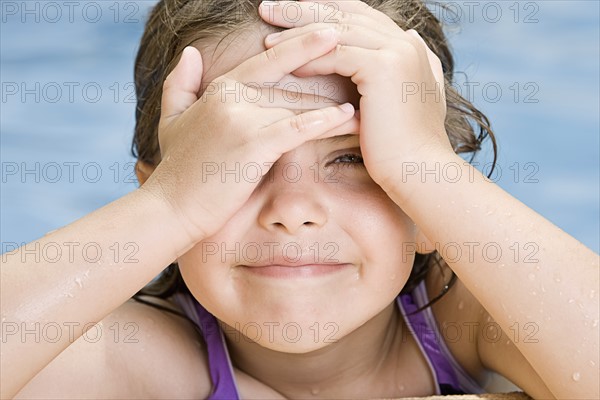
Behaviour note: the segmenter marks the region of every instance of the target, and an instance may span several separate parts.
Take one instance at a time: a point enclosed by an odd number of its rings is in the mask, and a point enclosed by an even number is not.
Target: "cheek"
[[[179,267],[183,278],[187,286],[196,299],[207,309],[210,311],[219,306],[216,300],[227,295],[227,286],[223,284],[227,281],[228,269],[222,266],[216,265],[215,260],[220,259],[221,242],[211,239],[200,242],[189,251],[178,259]]]
[[[362,274],[362,278],[367,285],[375,291],[384,291],[397,294],[405,284],[411,272],[414,260],[414,253],[417,231],[413,222],[387,195],[379,186],[372,182],[361,190],[353,192],[347,191],[343,202],[345,210],[344,215],[340,215],[336,218],[347,233],[351,236],[353,241],[360,249],[365,267]]]

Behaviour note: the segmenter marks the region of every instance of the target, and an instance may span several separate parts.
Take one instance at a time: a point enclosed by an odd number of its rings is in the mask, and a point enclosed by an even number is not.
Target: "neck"
[[[403,327],[403,320],[394,301],[380,313],[359,328],[336,342],[318,350],[302,354],[278,352],[244,340],[228,340],[229,351],[236,367],[272,388],[288,398],[318,398],[322,397],[347,398],[357,397],[362,398],[371,397],[378,392],[385,397],[399,397],[404,387],[398,379],[398,361],[403,341],[402,332],[407,332]]]

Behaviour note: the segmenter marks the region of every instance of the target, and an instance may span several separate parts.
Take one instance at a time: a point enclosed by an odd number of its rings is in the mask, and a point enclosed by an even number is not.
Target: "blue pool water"
[[[135,189],[132,158],[129,151],[134,122],[133,63],[146,14],[155,1],[118,2],[112,1],[63,2],[3,1],[1,5],[0,65],[2,88],[0,133],[2,167],[0,233],[3,253],[8,243],[28,242],[71,222]],[[482,1],[476,8],[464,2],[445,2],[462,13],[456,19],[432,5],[433,11],[449,24],[448,33],[455,52],[458,69],[467,73],[472,91],[461,85],[462,90],[490,117],[498,137],[500,150],[498,183],[509,192],[594,250],[599,251],[599,70],[599,17],[598,1],[570,1],[498,2]],[[488,150],[478,161],[484,167],[490,159]]]

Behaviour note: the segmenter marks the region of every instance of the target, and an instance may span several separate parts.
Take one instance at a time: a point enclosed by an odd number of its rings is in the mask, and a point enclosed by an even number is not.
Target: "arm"
[[[411,217],[435,246],[440,249],[447,262],[467,287],[507,334],[518,329],[522,339],[529,332],[532,340],[519,340],[514,343],[556,397],[563,398],[597,398],[599,394],[598,380],[599,350],[598,320],[599,308],[598,295],[599,277],[598,256],[567,234],[486,179],[474,168],[452,153],[442,152],[432,155],[428,161],[418,161],[419,169],[433,170],[435,163],[441,168],[448,165],[460,166],[460,179],[452,182],[442,179],[435,183],[434,175],[406,174],[395,190],[387,192]],[[456,257],[443,254],[443,247],[450,243],[459,245],[462,257]],[[488,348],[483,357],[493,358],[496,354]]]
[[[3,256],[1,275],[2,327],[3,336],[1,364],[2,398],[10,398],[33,377],[83,333],[84,326],[90,327],[122,304],[176,258],[191,246],[190,240],[177,225],[177,220],[161,200],[144,189],[138,190],[53,233]],[[61,252],[61,257],[54,263],[56,257],[48,252],[57,247]],[[39,332],[47,326],[49,335],[26,334],[26,332]],[[53,333],[55,328],[61,329],[57,334]]]

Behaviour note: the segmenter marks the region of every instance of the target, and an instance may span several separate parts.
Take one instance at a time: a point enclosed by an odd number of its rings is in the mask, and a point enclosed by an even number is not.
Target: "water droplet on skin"
[[[311,393],[313,396],[318,395],[318,394],[320,391],[320,390],[316,388],[312,388],[314,389],[311,389]]]
[[[558,283],[561,282],[561,279],[559,274],[555,274],[554,277],[554,281]]]
[[[537,295],[537,292],[536,291],[532,291],[532,295],[535,296]]]
[[[390,280],[395,280],[396,276],[397,275],[393,274],[390,276]]]
[[[491,215],[495,212],[493,211],[489,211],[485,214],[487,215]]]
[[[578,372],[574,372],[572,375],[572,379],[573,381],[578,382],[580,379],[580,373]]]
[[[88,269],[84,274],[85,277],[88,277],[89,275],[90,270]]]
[[[545,293],[546,291],[545,287],[542,283],[541,288],[542,293]]]
[[[467,214],[471,212],[469,209],[466,209],[465,211]]]
[[[464,307],[464,302],[461,300],[458,304],[458,310],[462,310]]]
[[[83,288],[83,283],[81,279],[82,278],[75,278],[75,281],[79,287],[79,288]]]
[[[398,389],[402,392],[405,390],[405,386],[404,385],[400,385]]]
[[[70,293],[64,292],[63,295],[65,297],[73,298],[73,295]]]
[[[575,301],[573,298],[569,298],[571,299],[568,299],[568,303],[571,304]]]
[[[538,263],[535,267],[535,268],[538,272],[541,268],[541,267]]]
[[[593,360],[590,360],[589,363],[593,368],[596,364]]]
[[[590,299],[593,299],[595,296],[596,291],[595,290],[591,290],[589,296]]]
[[[505,264],[503,263],[499,265],[499,269],[500,267],[501,269],[505,267]]]
[[[597,320],[593,320],[592,325],[592,327],[597,327],[599,323],[600,322],[596,319]]]
[[[528,274],[528,279],[531,281],[535,280],[535,274],[531,273]]]

